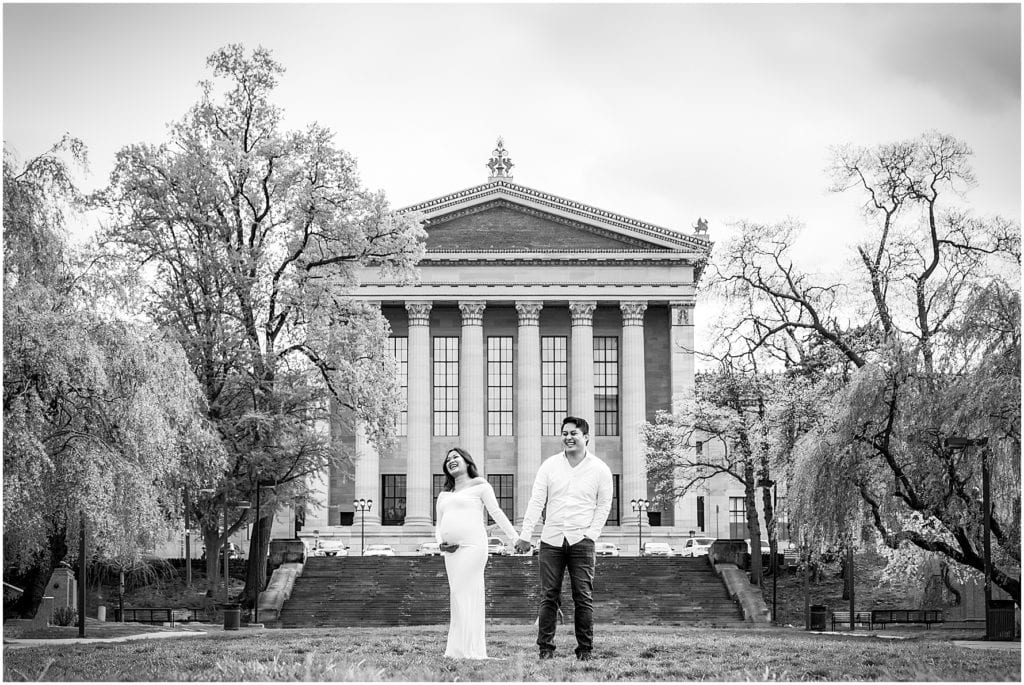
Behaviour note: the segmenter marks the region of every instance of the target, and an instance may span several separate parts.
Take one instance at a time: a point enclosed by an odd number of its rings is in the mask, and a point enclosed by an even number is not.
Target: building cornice
[[[668,248],[687,248],[703,254],[710,253],[712,242],[705,238],[685,234],[629,217],[516,184],[504,179],[497,179],[486,183],[400,209],[399,213],[420,212],[429,220],[485,202],[498,199],[504,199],[536,208],[545,208],[557,214],[576,219],[588,224],[596,223],[598,228],[610,227],[627,237],[638,238],[659,243]]]
[[[583,256],[570,258],[546,255],[531,255],[520,258],[511,258],[499,256],[483,259],[475,256],[471,257],[455,256],[424,259],[420,262],[420,266],[471,266],[483,264],[490,266],[511,266],[515,267],[530,266],[633,266],[654,261],[643,258],[614,256]],[[658,265],[671,266],[697,266],[702,260],[676,255],[669,259],[656,259]]]

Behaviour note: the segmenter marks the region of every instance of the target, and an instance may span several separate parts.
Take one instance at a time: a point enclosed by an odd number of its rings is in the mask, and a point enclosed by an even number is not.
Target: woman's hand
[[[459,544],[452,544],[443,542],[439,544],[439,548],[441,552],[449,552],[447,553],[455,552],[459,548]]]

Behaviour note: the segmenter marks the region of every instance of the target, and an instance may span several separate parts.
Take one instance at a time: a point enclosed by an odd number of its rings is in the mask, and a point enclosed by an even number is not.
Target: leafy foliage
[[[13,156],[5,152],[4,175],[4,556],[9,564],[29,574],[30,586],[23,597],[22,610],[33,613],[52,569],[75,549],[82,514],[87,521],[91,548],[101,558],[131,562],[153,547],[173,525],[176,495],[182,482],[199,475],[222,454],[202,415],[202,398],[180,347],[152,330],[93,308],[93,282],[82,273],[87,259],[66,246],[63,221],[81,202],[62,155],[82,156],[79,142],[68,139],[20,169]]]
[[[816,417],[815,405],[803,378],[780,374],[744,373],[724,365],[716,372],[697,375],[694,397],[683,403],[679,413],[658,412],[655,421],[644,425],[648,473],[655,484],[656,497],[663,502],[673,502],[688,492],[706,489],[711,481],[723,476],[732,479],[744,488],[747,528],[752,547],[759,548],[761,529],[755,501],[759,487],[790,472],[790,459],[795,441]],[[771,490],[766,487],[760,489],[769,540],[774,535],[777,519]],[[752,576],[756,581],[760,575],[760,555],[752,555]]]
[[[167,144],[133,145],[120,150],[109,188],[95,199],[116,217],[105,235],[128,263],[149,273],[150,294],[141,304],[147,315],[175,332],[204,391],[210,419],[215,422],[231,463],[215,484],[217,495],[201,499],[197,509],[208,548],[218,541],[217,515],[226,501],[242,498],[253,501],[259,480],[276,486],[262,492],[261,516],[268,520],[282,504],[302,505],[309,499],[307,477],[335,465],[343,469],[351,456],[324,431],[334,407],[365,423],[369,437],[385,448],[401,409],[394,362],[385,343],[389,330],[379,309],[350,298],[362,270],[375,268],[403,280],[413,279],[426,235],[416,217],[391,213],[383,194],[362,189],[352,156],[334,147],[333,134],[315,123],[297,132],[282,128],[282,111],[270,100],[283,69],[263,47],[247,54],[241,45],[228,45],[208,57],[213,80],[201,82],[202,97],[170,131]],[[265,584],[264,558],[269,536],[253,541],[260,567],[250,566],[249,597]],[[236,515],[228,526],[234,531],[246,520]]]
[[[929,132],[916,139],[868,148],[843,147],[833,150],[833,190],[861,192],[870,237],[857,247],[855,266],[844,279],[829,281],[800,269],[790,255],[800,227],[792,221],[773,226],[746,223],[709,268],[711,288],[748,306],[738,321],[722,330],[721,339],[729,345],[737,342],[829,389],[821,417],[811,429],[792,443],[793,471],[789,501],[793,522],[824,545],[860,538],[862,521],[872,526],[883,543],[897,550],[905,543],[975,569],[982,568],[981,454],[948,449],[943,441],[948,436],[989,437],[993,488],[994,581],[1019,601],[1020,537],[1020,226],[1001,218],[980,219],[959,208],[946,208],[945,196],[968,190],[975,183],[968,146],[948,135]]]

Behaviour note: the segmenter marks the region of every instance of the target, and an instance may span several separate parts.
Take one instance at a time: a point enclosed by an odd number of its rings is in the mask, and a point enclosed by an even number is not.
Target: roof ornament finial
[[[502,178],[512,179],[511,170],[513,163],[504,147],[503,139],[500,135],[497,140],[496,148],[492,151],[490,159],[486,166],[490,169],[489,180],[493,181]]]
[[[706,237],[708,233],[708,224],[706,220],[702,218],[698,218],[697,224],[694,228],[697,235],[701,237]]]

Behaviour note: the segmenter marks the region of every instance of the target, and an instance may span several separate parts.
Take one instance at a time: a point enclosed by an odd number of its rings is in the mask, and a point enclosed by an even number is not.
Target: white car
[[[228,542],[228,556],[229,560],[244,559],[244,557],[241,553],[239,546],[232,542]],[[223,549],[222,545],[218,550],[218,559],[222,559]],[[201,557],[204,561],[206,558],[206,550],[204,545]]]
[[[673,551],[668,543],[649,541],[644,543],[641,551],[641,555],[646,557],[655,556],[671,557],[673,555]]]
[[[704,556],[708,554],[711,546],[715,541],[715,538],[701,537],[692,537],[686,539],[681,548],[680,556],[687,557],[691,557]]]
[[[420,556],[439,556],[441,552],[439,547],[439,543],[431,541],[420,544],[417,551]]]
[[[383,544],[372,544],[366,546],[363,556],[396,556],[396,552],[391,545]]]
[[[313,556],[340,557],[348,555],[349,547],[339,540],[325,539],[319,539],[314,542],[310,555]]]
[[[498,537],[490,537],[487,539],[488,549],[488,555],[497,555],[506,556],[511,554],[509,547]]]
[[[596,544],[595,550],[596,556],[601,556],[620,557],[620,550],[616,544],[608,542],[600,542]]]
[[[770,555],[770,544],[769,540],[762,538],[760,541],[760,550],[763,555]],[[749,539],[746,541],[748,553],[752,553],[751,550],[751,542]]]

